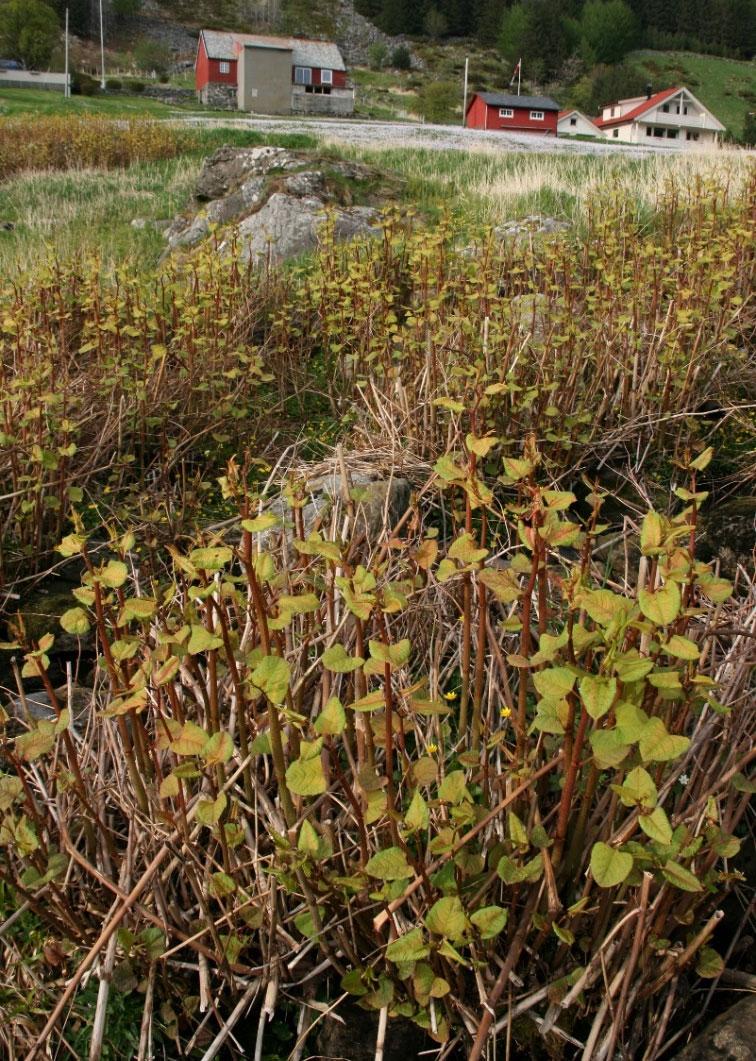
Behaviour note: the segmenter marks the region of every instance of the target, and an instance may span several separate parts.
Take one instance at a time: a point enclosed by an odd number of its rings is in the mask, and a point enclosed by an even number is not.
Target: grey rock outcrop
[[[393,37],[386,34],[367,18],[356,11],[353,0],[339,0],[335,17],[336,39],[348,66],[368,64],[370,56],[370,48],[377,43],[384,44],[389,51],[401,44],[406,44],[411,48],[411,43],[403,37]],[[422,69],[425,65],[419,57],[412,53],[412,69]]]
[[[237,237],[242,261],[264,261],[269,255],[272,261],[278,262],[299,256],[315,248],[317,244],[318,232],[326,218],[325,211],[326,205],[322,199],[312,196],[299,197],[277,191],[270,197],[262,208],[248,217],[237,226]],[[369,207],[351,207],[344,210],[333,206],[334,232],[337,240],[348,240],[364,235],[375,234],[376,211]]]
[[[743,999],[718,1017],[691,1043],[683,1050],[675,1055],[675,1061],[753,1061],[756,1041],[756,996],[752,995]]]
[[[194,209],[176,218],[165,233],[170,252],[197,246],[214,232],[220,251],[234,250],[243,260],[281,262],[316,248],[319,232],[328,212],[332,216],[336,238],[342,241],[375,234],[378,217],[378,207],[392,189],[386,177],[365,166],[271,146],[247,148],[222,147],[205,162],[196,184]]]
[[[519,219],[509,221],[494,228],[494,235],[499,241],[503,241],[531,235],[551,235],[568,230],[572,227],[569,222],[537,214],[533,214]]]

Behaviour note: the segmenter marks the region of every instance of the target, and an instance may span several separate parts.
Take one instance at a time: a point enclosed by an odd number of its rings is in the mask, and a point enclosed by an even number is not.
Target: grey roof
[[[559,105],[548,97],[505,94],[481,92],[480,96],[489,106],[504,107],[521,107],[542,110],[559,111]]]
[[[292,64],[296,66],[330,69],[342,71],[346,70],[343,58],[336,44],[332,42],[291,37],[282,37],[234,33],[224,33],[203,29],[202,33],[209,58],[220,60],[233,60],[237,58],[236,45],[250,45],[292,51]]]

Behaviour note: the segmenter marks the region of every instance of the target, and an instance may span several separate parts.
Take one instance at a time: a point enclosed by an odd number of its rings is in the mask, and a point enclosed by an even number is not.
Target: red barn
[[[504,131],[539,133],[556,136],[559,110],[558,104],[548,97],[503,94],[484,92],[479,92],[474,95],[467,109],[465,125],[471,128]]]
[[[293,106],[286,110],[304,111],[303,102],[295,98],[303,95],[335,97],[331,100],[321,100],[320,110],[328,110],[327,103],[333,104],[333,109],[341,113],[350,101],[353,108],[353,91],[347,87],[347,75],[343,58],[335,43],[294,37],[280,37],[201,30],[199,37],[195,68],[195,86],[199,98],[203,103],[236,106],[237,89],[241,80],[240,63],[251,50],[259,57],[279,53],[288,72],[285,79],[292,94]],[[270,78],[270,72],[261,70],[261,77]],[[281,84],[277,91],[284,93],[286,88]],[[287,65],[283,59],[286,55],[290,57]],[[250,109],[239,102],[240,109]],[[283,69],[280,63],[275,76]]]

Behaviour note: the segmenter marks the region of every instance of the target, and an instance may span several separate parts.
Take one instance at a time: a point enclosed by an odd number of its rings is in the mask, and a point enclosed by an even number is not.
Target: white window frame
[[[570,120],[570,126],[577,126],[577,118],[575,117],[571,117]]]
[[[225,60],[221,60],[219,63],[219,70],[220,74],[229,74],[231,69],[230,65],[230,61]]]
[[[312,68],[301,66],[295,66],[294,71],[294,78],[295,84],[300,85],[308,86],[312,85]]]
[[[499,108],[499,118],[511,118],[514,116],[514,112],[512,108],[508,107]]]
[[[530,120],[539,121],[544,121],[544,112],[540,110],[530,110]]]
[[[320,73],[320,84],[333,86],[333,70],[328,68],[321,68]]]

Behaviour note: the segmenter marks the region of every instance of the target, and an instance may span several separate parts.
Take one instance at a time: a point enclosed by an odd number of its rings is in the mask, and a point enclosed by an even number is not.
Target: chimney
[[[646,99],[650,99],[653,93],[652,85],[650,83],[646,85]]]

